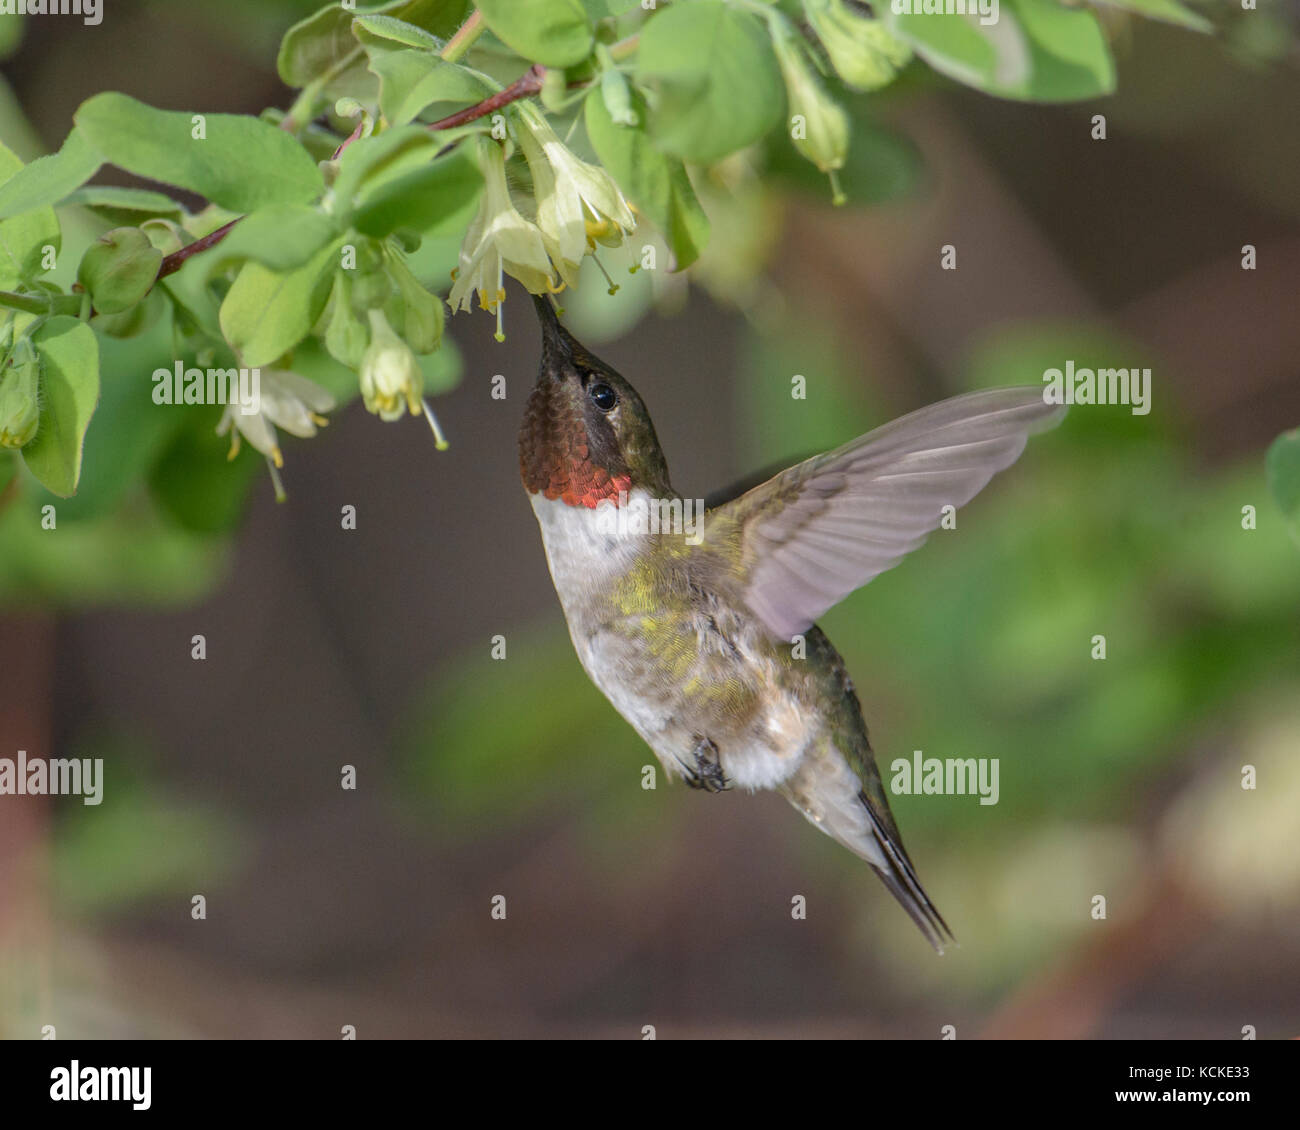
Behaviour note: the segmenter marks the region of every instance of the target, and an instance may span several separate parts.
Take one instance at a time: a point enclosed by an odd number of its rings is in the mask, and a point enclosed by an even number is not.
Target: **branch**
[[[166,256],[162,261],[155,282],[179,270],[189,258],[207,250],[223,240],[230,231],[243,217],[238,217],[209,234]]]
[[[488,115],[513,102],[540,92],[546,70],[539,64],[535,64],[511,85],[475,105],[452,114],[429,125],[429,131],[452,129]]]

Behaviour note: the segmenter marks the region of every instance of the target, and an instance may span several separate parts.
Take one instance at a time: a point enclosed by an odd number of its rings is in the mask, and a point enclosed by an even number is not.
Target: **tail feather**
[[[946,922],[936,909],[921,885],[914,868],[902,845],[878,817],[875,809],[866,794],[862,793],[860,797],[869,816],[875,841],[884,856],[885,865],[870,863],[886,886],[937,952],[942,954],[946,945],[957,943]]]

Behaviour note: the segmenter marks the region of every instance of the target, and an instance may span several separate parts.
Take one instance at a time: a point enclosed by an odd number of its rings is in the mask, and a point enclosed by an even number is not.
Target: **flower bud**
[[[78,282],[90,295],[96,311],[103,314],[117,314],[129,309],[142,300],[154,284],[163,256],[144,232],[134,227],[123,227],[107,232],[86,250],[78,269]]]
[[[911,58],[911,47],[898,38],[879,20],[855,13],[841,0],[804,0],[804,9],[834,68],[844,82],[855,89],[867,91],[878,89],[892,81],[896,74]]]
[[[792,139],[797,149],[823,172],[832,174],[843,166],[847,153],[850,129],[847,114],[828,94],[813,66],[804,43],[784,20],[772,22],[773,44],[787,89],[792,127]]]
[[[30,360],[6,366],[0,373],[0,447],[17,449],[25,446],[35,437],[39,423],[38,388],[39,362],[33,355]]]

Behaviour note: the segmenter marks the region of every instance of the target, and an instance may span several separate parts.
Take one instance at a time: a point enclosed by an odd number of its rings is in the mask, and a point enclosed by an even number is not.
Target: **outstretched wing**
[[[941,522],[944,506],[962,507],[999,471],[1011,465],[1021,453],[1029,435],[1058,424],[1066,409],[1045,403],[1041,386],[982,390],[949,399],[897,419],[829,453],[798,464],[720,508],[715,514],[740,537],[745,602],[775,636],[786,640],[807,630],[823,612],[916,549]]]

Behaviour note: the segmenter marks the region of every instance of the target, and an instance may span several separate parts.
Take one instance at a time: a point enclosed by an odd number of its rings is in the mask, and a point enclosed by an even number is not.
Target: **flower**
[[[371,328],[371,342],[361,359],[360,386],[366,409],[389,422],[399,419],[407,409],[413,416],[423,412],[432,430],[437,450],[444,450],[449,446],[431,408],[422,396],[424,375],[418,359],[412,349],[392,328],[382,310],[376,307],[368,312]]]
[[[578,159],[558,138],[545,116],[530,103],[519,103],[518,115],[525,128],[520,132],[520,145],[533,177],[537,207],[537,221],[548,250],[563,281],[575,286],[583,257],[598,241],[608,246],[617,246],[635,229],[636,221],[618,186],[604,170]]]
[[[329,423],[322,414],[336,406],[330,393],[305,377],[291,371],[268,369],[260,372],[260,388],[254,403],[255,411],[248,413],[240,403],[228,404],[216,430],[221,437],[230,432],[232,441],[229,459],[238,456],[241,435],[277,468],[283,467],[283,458],[278,443],[276,427],[303,438],[314,437],[318,428]]]
[[[39,426],[38,380],[39,374],[39,362],[33,354],[30,359],[7,366],[0,376],[0,446],[8,448],[22,448],[34,438]]]
[[[504,157],[501,146],[489,139],[480,139],[478,155],[486,186],[478,210],[461,247],[458,266],[448,302],[453,310],[468,309],[472,292],[478,291],[480,307],[498,315],[498,340],[503,338],[500,326],[500,305],[505,299],[502,274],[507,272],[535,294],[551,291],[554,273],[541,231],[518,212],[511,198],[505,176]]]

